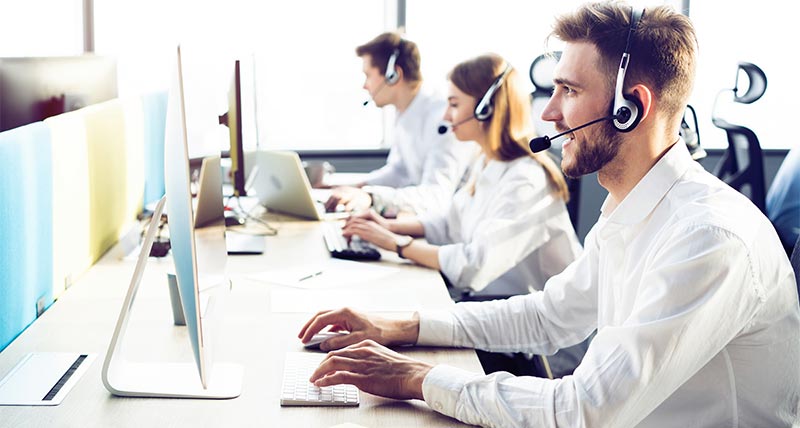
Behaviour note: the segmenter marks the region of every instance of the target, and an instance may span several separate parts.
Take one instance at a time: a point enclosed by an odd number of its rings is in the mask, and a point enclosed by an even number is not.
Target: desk
[[[361,392],[361,405],[356,408],[281,408],[278,403],[286,351],[303,351],[296,334],[311,313],[271,312],[271,293],[281,287],[251,280],[245,275],[305,260],[323,260],[329,256],[323,242],[320,222],[280,221],[278,235],[268,239],[264,256],[232,256],[228,258],[228,269],[234,284],[227,303],[226,335],[216,342],[216,359],[244,364],[244,378],[241,396],[231,400],[204,400],[123,398],[112,396],[103,386],[101,380],[102,363],[136,262],[118,259],[119,248],[107,254],[59,298],[57,302],[0,354],[0,377],[8,372],[25,353],[35,351],[54,351],[98,354],[93,364],[58,407],[0,407],[0,425],[7,427],[95,426],[99,427],[186,426],[231,427],[256,426],[289,427],[329,427],[348,422],[368,427],[388,426],[419,427],[457,426],[459,422],[432,411],[424,402],[387,400]],[[126,339],[128,350],[124,352],[132,360],[192,361],[186,329],[173,326],[165,273],[172,265],[171,258],[149,260],[135,304]],[[401,268],[401,273],[386,281],[358,288],[361,299],[374,295],[382,298],[388,293],[415,297],[418,307],[443,308],[452,304],[437,272],[408,264],[388,252],[381,263]],[[473,350],[398,348],[405,354],[434,363],[444,363],[478,372],[482,370]],[[409,307],[386,316],[404,316],[416,308]]]

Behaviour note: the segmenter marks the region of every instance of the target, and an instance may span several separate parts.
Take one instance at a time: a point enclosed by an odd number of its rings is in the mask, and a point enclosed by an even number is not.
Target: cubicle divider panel
[[[74,281],[93,264],[90,249],[90,206],[88,152],[86,123],[84,119],[85,110],[81,109],[46,119],[44,123],[49,127],[52,135],[53,237],[53,293],[56,298]]]
[[[117,242],[121,232],[120,228],[126,221],[128,177],[127,150],[125,146],[125,123],[122,107],[118,100],[114,100],[85,108],[89,185],[89,215],[90,219],[89,236],[89,245],[90,257],[93,264],[109,248]]]
[[[0,351],[4,348],[31,323],[36,319],[37,315],[53,302],[52,283],[53,279],[53,248],[52,197],[53,191],[51,171],[51,139],[49,128],[40,122],[0,133],[0,201],[0,291]]]
[[[145,179],[144,202],[146,204],[157,202],[165,193],[164,170],[164,144],[166,120],[167,98],[167,92],[158,92],[145,95],[142,98],[144,142],[144,167]]]

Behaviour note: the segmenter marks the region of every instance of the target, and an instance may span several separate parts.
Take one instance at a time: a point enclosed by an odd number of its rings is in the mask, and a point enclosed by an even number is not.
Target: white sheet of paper
[[[393,275],[397,272],[398,268],[364,262],[358,262],[336,259],[330,259],[323,263],[292,266],[285,268],[262,272],[249,275],[248,278],[256,281],[296,288],[317,290],[322,289],[337,288],[374,283],[382,278]]]
[[[381,288],[379,283],[373,287],[360,287],[360,293],[343,293],[338,289],[330,289],[314,290],[290,288],[271,290],[271,312],[276,313],[315,313],[322,310],[338,309],[345,306],[360,310],[367,310],[371,312],[412,312],[417,311],[422,307],[418,293],[397,294],[397,290],[388,290]]]

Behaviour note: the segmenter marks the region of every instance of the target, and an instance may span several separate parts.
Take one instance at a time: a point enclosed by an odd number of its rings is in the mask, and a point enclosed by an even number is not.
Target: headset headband
[[[493,112],[492,99],[494,95],[503,83],[506,77],[512,69],[511,64],[507,63],[504,70],[493,82],[487,90],[484,95],[476,106],[474,113],[475,118],[480,121],[484,121],[490,118]]]

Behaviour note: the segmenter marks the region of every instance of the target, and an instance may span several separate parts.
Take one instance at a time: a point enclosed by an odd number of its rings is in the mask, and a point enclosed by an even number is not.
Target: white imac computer
[[[191,197],[188,149],[180,47],[178,47],[176,78],[170,90],[165,141],[165,197],[158,203],[144,242],[103,366],[102,379],[106,388],[114,395],[137,397],[204,398],[233,398],[240,395],[244,368],[237,364],[213,362],[211,345],[213,340],[207,329],[214,321],[216,305],[215,300],[229,286],[224,274],[226,256],[223,226],[195,231]],[[135,362],[126,360],[123,350],[123,340],[135,298],[165,203],[167,207],[171,246],[179,295],[194,358],[194,362]],[[201,304],[201,289],[208,300]]]

